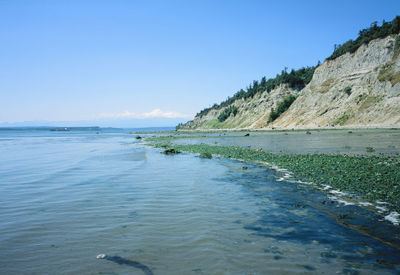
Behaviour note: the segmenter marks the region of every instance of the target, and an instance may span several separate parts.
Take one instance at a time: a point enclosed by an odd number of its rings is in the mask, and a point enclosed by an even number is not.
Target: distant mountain
[[[10,123],[4,122],[0,122],[0,127],[30,127],[34,126],[53,127],[91,127],[94,125],[101,127],[133,128],[161,127],[174,127],[178,124],[187,121],[183,118],[144,118],[142,119],[104,119],[100,120],[80,121],[29,121]]]

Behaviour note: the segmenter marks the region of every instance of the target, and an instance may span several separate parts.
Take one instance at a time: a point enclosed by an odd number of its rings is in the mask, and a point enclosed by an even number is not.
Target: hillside
[[[288,110],[273,123],[274,126],[283,127],[293,127],[302,126],[308,127],[345,125],[350,126],[370,125],[379,126],[400,125],[400,60],[399,56],[400,48],[400,39],[390,36],[383,39],[372,40],[368,45],[363,45],[353,54],[347,53],[333,60],[327,60],[316,70],[310,83],[302,90],[301,94]]]
[[[396,17],[391,23],[385,23],[380,27],[373,25],[368,29],[361,31],[358,40],[351,40],[336,48],[334,53],[321,64],[312,70],[313,74],[311,79],[303,81],[302,85],[295,85],[289,78],[293,71],[289,74],[284,71],[273,80],[274,86],[261,86],[272,88],[262,90],[259,86],[255,93],[252,85],[247,93],[239,92],[233,97],[222,103],[206,109],[197,114],[194,120],[180,126],[181,129],[251,129],[276,127],[283,128],[306,128],[336,126],[391,126],[400,127],[400,36],[397,29],[391,32],[384,30],[395,24],[399,24],[400,18]],[[271,117],[271,109],[274,113]]]

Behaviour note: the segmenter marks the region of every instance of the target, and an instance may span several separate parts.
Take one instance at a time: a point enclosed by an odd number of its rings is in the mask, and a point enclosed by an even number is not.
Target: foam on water
[[[327,197],[332,201],[334,201],[343,206],[352,206],[369,207],[373,206],[372,210],[373,209],[378,213],[382,215],[387,215],[383,217],[385,220],[390,222],[395,225],[399,225],[396,215],[391,213],[398,213],[396,212],[389,212],[389,208],[385,207],[390,205],[389,203],[381,201],[376,201],[375,204],[368,202],[363,202],[358,200],[354,198],[349,194],[340,190],[333,189],[333,187],[327,184],[319,185],[321,186],[316,185],[311,182],[304,182],[300,180],[295,180],[292,173],[289,170],[281,168],[277,166],[263,163],[268,167],[272,169],[277,172],[276,178],[277,177],[276,181],[280,182],[285,181],[305,185],[313,185],[313,187],[324,192],[328,192]]]
[[[344,205],[345,206],[352,205],[356,205],[356,203],[340,199],[335,200],[339,203]]]
[[[361,206],[372,206],[373,204],[369,202],[359,202],[357,203]]]
[[[329,185],[322,185],[322,189],[324,190],[328,190],[333,188]]]
[[[398,212],[392,211],[394,212],[390,212],[390,214],[386,215],[384,218],[392,223],[396,225],[399,225],[400,223],[400,214]]]
[[[388,211],[389,210],[385,207],[381,206],[375,206],[375,207],[378,211],[379,213],[383,213]]]
[[[330,190],[329,193],[341,196],[343,196],[348,195],[346,193],[338,190]]]

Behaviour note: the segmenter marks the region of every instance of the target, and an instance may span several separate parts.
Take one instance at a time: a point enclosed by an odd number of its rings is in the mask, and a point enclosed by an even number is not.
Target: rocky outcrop
[[[232,114],[223,122],[218,122],[218,117],[226,108],[213,109],[204,117],[196,116],[194,120],[184,124],[184,129],[193,129],[248,128],[252,129],[265,127],[296,128],[332,126],[400,126],[400,39],[395,36],[389,36],[382,39],[377,39],[363,45],[354,53],[347,53],[333,60],[327,60],[317,68],[310,83],[300,91],[293,90],[283,84],[269,93],[265,92],[256,94],[253,98],[237,100],[231,104],[239,108],[236,115]],[[271,108],[275,108],[284,98],[292,94],[298,97],[286,112],[285,112],[273,122],[268,124],[268,120]]]

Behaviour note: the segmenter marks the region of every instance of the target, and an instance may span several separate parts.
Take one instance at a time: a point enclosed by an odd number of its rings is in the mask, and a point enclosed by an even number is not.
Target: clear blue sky
[[[178,117],[182,114],[193,115],[202,109],[225,99],[254,80],[264,76],[273,77],[285,67],[294,68],[315,64],[330,55],[334,45],[356,37],[360,29],[367,27],[374,21],[391,20],[400,13],[400,1],[240,1],[49,1],[36,1],[0,0],[0,94],[1,98],[0,121],[6,122],[27,121],[61,121],[90,120],[107,117],[155,118],[159,116]]]

